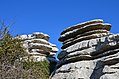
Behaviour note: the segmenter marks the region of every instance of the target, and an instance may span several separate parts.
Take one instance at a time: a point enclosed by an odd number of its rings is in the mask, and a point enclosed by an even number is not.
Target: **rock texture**
[[[23,40],[23,45],[26,49],[26,50],[30,56],[33,60],[34,61],[43,61],[48,59],[45,57],[51,56],[51,58],[54,54],[55,56],[55,54],[58,50],[56,47],[56,45],[49,42],[48,41],[50,37],[46,34],[39,32],[35,32],[35,33],[27,35],[24,35],[18,36],[18,38]]]
[[[113,34],[109,32],[111,28],[111,24],[103,23],[103,20],[102,20],[96,19],[98,20],[93,20],[79,24],[76,25],[68,28],[62,32],[60,37],[59,40],[59,41],[63,42],[62,50],[59,54],[58,57],[60,60],[60,61],[57,65],[55,71],[52,73],[51,78],[52,79],[118,79],[119,77],[119,34]]]

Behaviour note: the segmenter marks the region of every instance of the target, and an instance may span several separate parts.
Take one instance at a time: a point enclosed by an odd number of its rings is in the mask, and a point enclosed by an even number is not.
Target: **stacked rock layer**
[[[59,41],[63,42],[62,50],[59,54],[58,57],[60,60],[60,61],[57,65],[56,69],[51,76],[52,79],[118,79],[119,77],[119,34],[113,34],[109,32],[111,28],[111,24],[105,23],[104,24],[103,20],[97,19],[98,20],[93,20],[79,24],[76,25],[68,28],[62,32],[60,37],[59,40]]]
[[[22,35],[18,37],[23,40],[23,45],[26,49],[26,50],[30,56],[33,60],[34,61],[43,61],[48,59],[45,57],[50,56],[56,55],[55,54],[58,50],[56,47],[56,45],[49,42],[48,41],[50,37],[46,34],[39,32],[35,32],[35,33],[27,35]]]

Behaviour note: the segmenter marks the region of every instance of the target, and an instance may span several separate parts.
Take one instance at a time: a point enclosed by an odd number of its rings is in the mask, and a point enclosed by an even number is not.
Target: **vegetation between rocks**
[[[10,26],[6,26],[3,21],[1,24],[0,35],[0,79],[48,79],[50,71],[49,70],[49,62],[47,61],[38,62],[28,61],[29,60],[25,61],[24,62],[24,57],[28,57],[28,54],[26,53],[24,48],[23,47],[22,43],[20,39],[14,38],[13,37],[9,32],[8,27]]]

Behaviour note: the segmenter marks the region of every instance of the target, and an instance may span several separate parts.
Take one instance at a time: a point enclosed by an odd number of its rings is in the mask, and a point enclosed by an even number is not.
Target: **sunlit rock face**
[[[104,24],[103,20],[97,19],[98,20],[93,20],[79,24],[75,25],[64,30],[61,34],[59,41],[63,42],[62,50],[59,54],[58,57],[60,60],[61,61],[57,64],[56,69],[52,74],[51,77],[51,79],[118,79],[119,77],[119,34],[113,34],[109,32],[111,28],[111,24],[105,23]]]
[[[53,44],[49,42],[48,41],[50,37],[49,36],[49,35],[39,32],[35,32],[35,33],[27,35],[22,35],[17,37],[23,40],[23,45],[26,49],[26,50],[30,56],[33,60],[34,61],[43,61],[48,59],[45,57],[49,57],[47,56],[51,57],[56,54],[56,53],[58,50],[55,44]]]

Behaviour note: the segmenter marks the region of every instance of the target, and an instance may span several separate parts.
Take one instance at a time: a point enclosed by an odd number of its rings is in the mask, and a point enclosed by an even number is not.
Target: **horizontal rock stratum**
[[[58,49],[55,44],[53,44],[49,42],[48,41],[50,37],[50,36],[41,32],[34,32],[33,34],[25,35],[21,35],[17,37],[22,40],[23,40],[23,45],[26,49],[26,53],[27,51],[30,56],[32,60],[33,58],[33,61],[43,61],[48,59],[46,57],[50,56],[48,57],[52,56],[51,57],[56,54],[56,53],[58,50]]]
[[[105,23],[104,24],[103,20],[97,19],[95,20],[93,20],[78,24],[73,26],[66,29],[62,32],[60,38],[59,36],[59,41],[63,42],[62,51],[58,54],[59,62],[56,66],[56,68],[54,72],[52,74],[50,78],[53,79],[119,79],[119,34],[113,34],[109,32],[111,28],[111,24]]]

